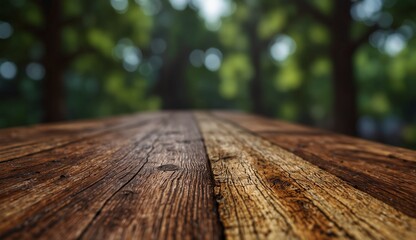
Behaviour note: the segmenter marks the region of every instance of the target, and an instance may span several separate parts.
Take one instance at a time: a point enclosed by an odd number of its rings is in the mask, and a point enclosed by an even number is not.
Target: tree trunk
[[[353,68],[353,50],[351,40],[350,32],[352,21],[350,14],[351,2],[349,1],[335,1],[334,12],[331,29],[330,29],[332,38],[331,49],[332,70],[334,94],[333,114],[334,122],[334,130],[341,133],[351,135],[356,135],[357,127],[357,94],[356,85]]]
[[[185,69],[188,63],[187,60],[188,60],[189,50],[183,49],[174,59],[165,61],[164,65],[161,70],[156,88],[156,91],[162,100],[162,109],[184,109],[189,107],[189,103],[187,97],[186,85],[184,77],[185,73]]]
[[[60,36],[61,32],[60,19],[61,21],[61,1],[45,0],[42,3],[42,9],[45,20],[45,27],[42,38],[44,44],[45,54],[43,59],[43,63],[45,68],[45,76],[43,84],[43,97],[42,101],[44,114],[43,119],[46,122],[60,121],[65,119],[65,95],[62,76],[64,68],[60,52],[61,50],[60,46],[61,42]]]
[[[263,94],[261,74],[261,43],[257,33],[258,21],[257,17],[253,16],[248,25],[249,33],[248,31],[249,37],[249,47],[251,64],[253,71],[253,76],[250,81],[250,94],[252,105],[252,112],[258,114],[265,115],[266,113],[264,108],[262,98],[263,100]]]

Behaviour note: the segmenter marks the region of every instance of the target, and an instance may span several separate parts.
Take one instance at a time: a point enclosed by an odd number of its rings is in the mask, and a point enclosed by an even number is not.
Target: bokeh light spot
[[[141,61],[142,55],[141,51],[137,48],[132,46],[127,46],[129,47],[125,47],[123,51],[123,67],[124,67],[126,71],[131,72],[136,71]]]
[[[169,0],[169,1],[174,9],[177,10],[181,11],[185,9],[187,7],[188,1],[189,0]]]
[[[134,45],[133,44],[133,43],[130,39],[126,38],[122,38],[124,39],[119,40],[115,47],[114,46],[113,52],[114,56],[118,58],[119,59],[123,59],[123,52],[126,47]]]
[[[394,33],[392,34],[391,34],[386,38],[384,46],[384,49],[387,54],[391,56],[394,56],[398,54],[404,49],[406,45],[406,41],[404,37],[400,34],[398,33]]]
[[[204,20],[206,24],[207,29],[210,30],[215,31],[219,29],[221,25],[221,18],[228,16],[233,13],[235,7],[230,0],[192,0],[192,5],[197,9],[199,14]]]
[[[26,69],[26,73],[31,79],[35,80],[39,80],[43,79],[43,78],[45,74],[45,70],[43,66],[41,64],[37,63],[34,62],[27,65]]]
[[[296,44],[292,38],[286,35],[281,34],[272,43],[271,47],[270,48],[270,53],[273,59],[279,62],[281,62],[287,59],[290,55],[294,53],[296,49]]]
[[[215,48],[211,48],[207,50],[205,54],[205,59],[204,63],[206,68],[211,71],[216,71],[220,68],[222,59],[222,55],[221,51]]]
[[[17,68],[15,64],[13,62],[9,61],[4,61],[0,66],[0,74],[4,79],[8,79],[8,80],[12,79],[16,76],[17,72]]]
[[[205,55],[204,51],[203,51],[199,49],[196,49],[192,51],[189,57],[190,63],[195,67],[201,67],[204,63],[204,59]]]
[[[11,25],[9,23],[0,21],[0,39],[6,39],[10,37],[13,33],[13,29]]]
[[[112,7],[117,11],[117,12],[122,13],[126,12],[128,8],[128,0],[111,0],[110,2]]]
[[[355,20],[359,21],[363,21],[372,23],[376,22],[381,15],[379,14],[378,14],[382,8],[383,4],[382,0],[365,0],[361,1],[358,1],[352,6],[351,11],[351,15]]]

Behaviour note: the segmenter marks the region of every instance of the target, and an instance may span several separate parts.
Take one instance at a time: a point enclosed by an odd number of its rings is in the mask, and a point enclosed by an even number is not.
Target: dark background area
[[[363,0],[359,1],[305,0],[165,0],[113,0],[99,1],[65,0],[3,0],[0,4],[0,128],[66,120],[93,118],[161,109],[234,109],[332,130],[390,144],[416,149],[416,0]]]

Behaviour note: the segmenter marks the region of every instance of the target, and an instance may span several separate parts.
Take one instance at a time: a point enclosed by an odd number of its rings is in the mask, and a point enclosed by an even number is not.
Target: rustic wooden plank
[[[86,189],[94,189],[111,195],[111,191],[116,191],[128,178],[129,173],[137,166],[126,158],[128,154],[134,150],[148,147],[147,143],[142,140],[161,126],[161,121],[167,118],[167,115],[153,114],[154,121],[142,126],[132,128],[79,142],[47,152],[42,152],[29,157],[25,157],[1,163],[0,184],[0,237],[20,238],[22,234],[27,237],[41,235],[54,225],[52,233],[57,234],[60,230],[70,228],[75,231],[65,234],[70,238],[75,238],[82,230],[95,213],[93,212],[88,215],[87,209],[96,207],[101,202],[92,198],[93,201],[89,202],[87,197],[83,197]],[[65,221],[55,218],[62,207],[67,205],[78,210],[84,215],[68,227]],[[54,226],[61,223],[61,226]]]
[[[368,194],[353,187],[345,181],[323,170],[294,154],[244,130],[230,123],[200,112],[197,116],[212,166],[216,185],[215,192],[219,207],[220,217],[224,226],[227,239],[253,238],[284,239],[327,239],[331,238],[348,239],[416,239],[416,219],[408,216]]]
[[[130,239],[134,237],[138,239],[218,239],[221,234],[213,197],[213,185],[202,139],[196,124],[190,114],[176,114],[171,118],[167,127],[161,131],[139,172],[121,190],[111,197],[83,234],[82,238],[93,239],[115,238]]]
[[[95,162],[106,160],[107,155],[115,153],[128,151],[129,143],[160,126],[162,120],[168,116],[155,113],[151,115],[144,115],[134,123],[134,127],[99,135],[95,138],[88,138],[69,145],[58,147],[46,152],[41,152],[31,156],[21,157],[5,162],[0,162],[0,167],[2,171],[0,171],[0,201],[4,198],[10,198],[15,193],[22,196],[29,195],[26,190],[39,194],[43,187],[48,185],[52,179],[71,174],[76,175],[71,169],[77,170],[77,173],[92,169],[96,166],[100,166]],[[41,187],[41,189],[36,189],[36,186]],[[18,208],[23,209],[22,204]],[[114,138],[118,140],[113,142]]]
[[[409,150],[385,145],[315,129],[297,126],[292,124],[244,114],[232,114],[225,112],[216,112],[215,115],[242,127],[295,154],[344,180],[356,188],[390,205],[411,217],[416,217],[416,152]]]
[[[16,146],[17,147],[26,145],[41,139],[53,138],[59,136],[65,136],[87,132],[93,130],[105,128],[110,127],[113,125],[121,123],[124,121],[129,121],[137,116],[133,115],[133,116],[123,116],[107,118],[103,119],[83,120],[68,122],[63,122],[44,124],[33,125],[31,126],[7,128],[8,129],[0,129],[0,150],[1,150]]]
[[[112,119],[0,130],[0,154],[4,161],[0,162],[0,239],[61,238],[71,239],[80,238],[140,238],[196,238],[217,239],[223,237],[214,202],[213,184],[201,135],[190,113],[165,112]],[[216,112],[214,116],[203,114],[198,115],[218,187],[215,190],[226,238],[340,238],[411,239],[416,237],[413,203],[414,195],[414,152],[332,134],[327,132],[243,114]],[[392,195],[396,196],[391,203],[387,199]],[[397,181],[394,189],[393,180]]]
[[[170,114],[164,113],[139,117],[141,120],[130,126],[119,129],[48,150],[2,163],[0,174],[0,239],[15,239],[30,238],[57,239],[65,235],[65,239],[86,238],[106,239],[111,238],[128,238],[127,232],[148,238],[155,238],[155,236],[216,239],[221,234],[214,204],[212,182],[201,138],[192,117],[188,114]],[[113,206],[119,207],[119,211],[114,212]],[[107,216],[108,211],[113,211],[111,217]],[[104,219],[106,224],[96,224]],[[190,155],[184,150],[192,150]],[[147,185],[141,181],[148,181]]]
[[[86,138],[91,137],[110,131],[124,128],[136,123],[138,119],[142,119],[144,116],[143,114],[139,116],[134,115],[130,116],[115,117],[102,120],[90,120],[71,122],[58,123],[45,125],[38,125],[27,127],[5,129],[0,131],[0,162],[9,161],[17,158],[52,149],[56,147],[63,146]]]

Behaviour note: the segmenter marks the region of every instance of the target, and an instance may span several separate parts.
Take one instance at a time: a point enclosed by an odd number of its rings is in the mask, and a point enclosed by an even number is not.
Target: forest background
[[[162,109],[233,109],[332,130],[390,144],[416,149],[416,0],[338,0],[262,0],[117,0],[95,1],[69,0],[3,0],[0,4],[0,128],[66,120],[94,118]]]

